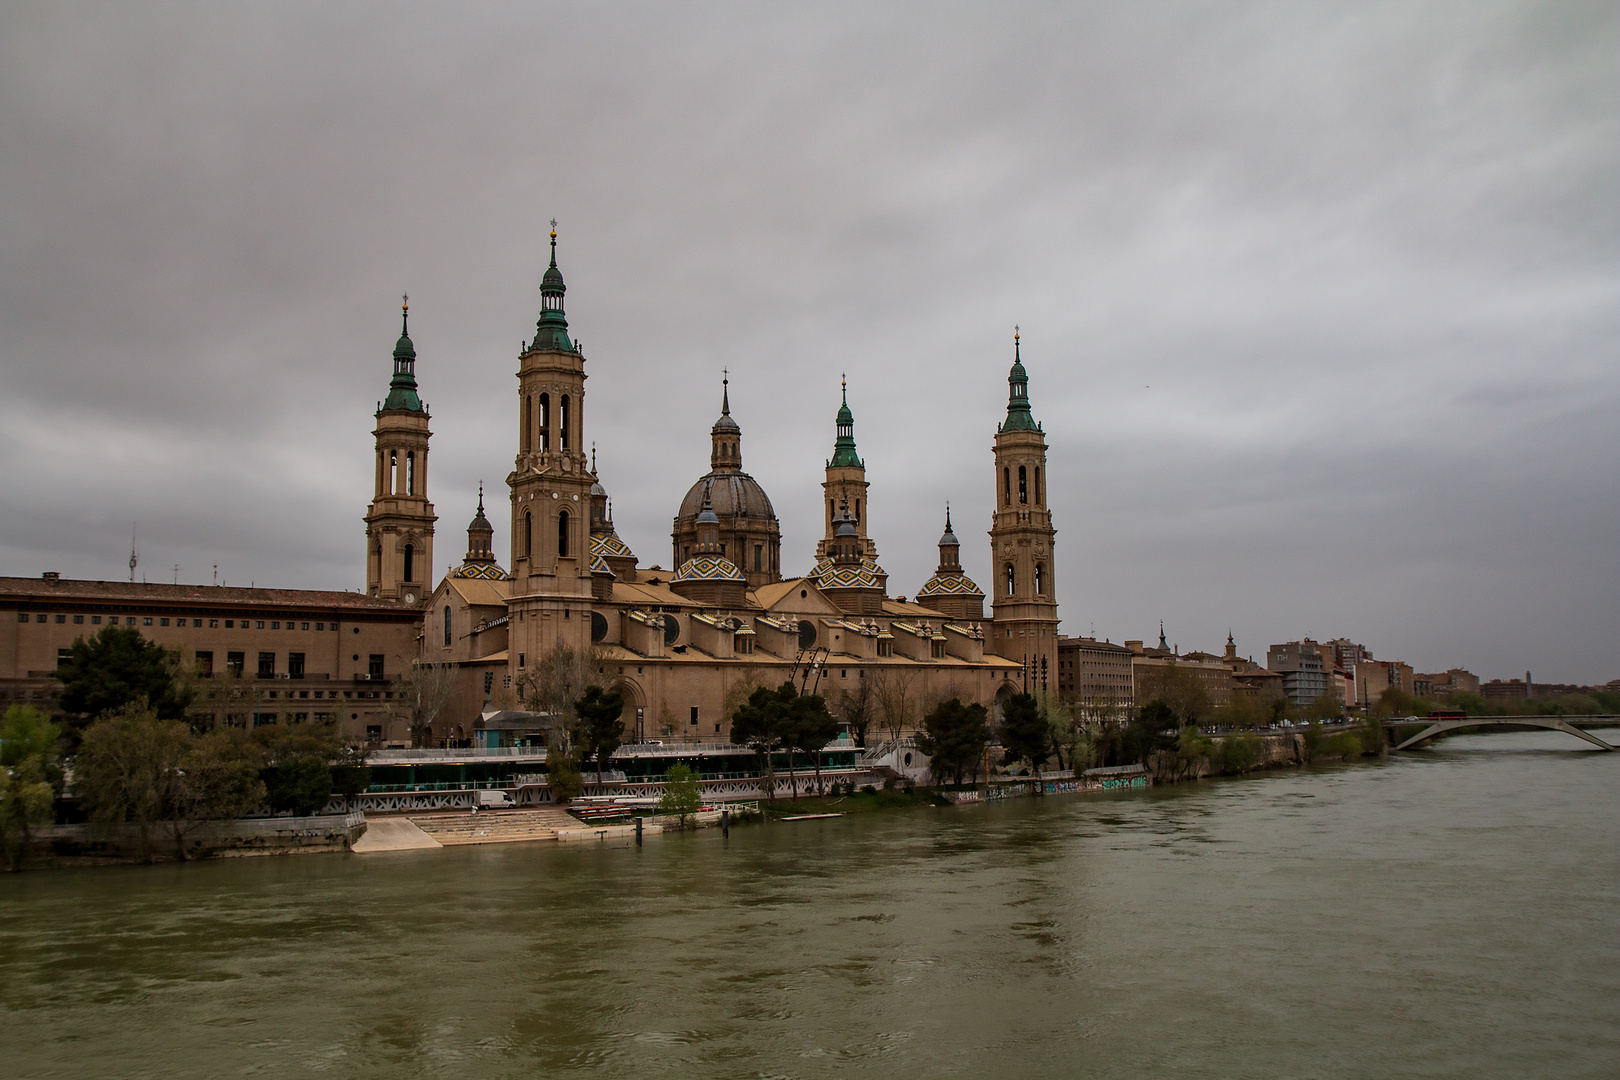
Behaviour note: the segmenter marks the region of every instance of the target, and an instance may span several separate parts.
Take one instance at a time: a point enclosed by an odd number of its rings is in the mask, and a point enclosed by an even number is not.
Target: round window
[[[604,614],[594,610],[591,614],[591,639],[593,643],[599,643],[606,639],[608,631],[608,623]]]
[[[679,637],[680,631],[680,625],[678,619],[672,614],[664,613],[659,617],[663,628],[664,643],[667,647],[675,644]]]
[[[912,764],[912,754],[908,752],[904,756],[903,764],[908,767]]]
[[[814,623],[809,619],[799,621],[798,636],[800,649],[809,649],[815,646],[817,639],[817,633]]]

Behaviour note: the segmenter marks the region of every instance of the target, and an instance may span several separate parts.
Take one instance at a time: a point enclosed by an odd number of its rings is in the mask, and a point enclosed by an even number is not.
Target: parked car
[[[482,809],[502,808],[511,807],[515,805],[509,794],[503,790],[478,790],[476,794],[477,798],[477,808]]]

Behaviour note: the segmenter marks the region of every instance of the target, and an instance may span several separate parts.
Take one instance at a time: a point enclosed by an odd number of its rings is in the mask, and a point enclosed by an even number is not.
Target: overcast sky
[[[284,586],[362,588],[365,507],[371,495],[371,413],[386,390],[401,293],[409,291],[422,394],[431,407],[437,572],[460,558],[480,479],[490,486],[498,555],[509,558],[505,481],[516,447],[516,352],[535,324],[548,219],[558,218],[569,322],[588,356],[587,426],[621,534],[646,564],[670,565],[670,519],[706,461],[726,366],[746,465],[775,502],[787,573],[810,567],[842,371],[871,485],[870,526],[894,594],[913,594],[932,572],[947,499],[972,577],[990,585],[991,448],[1019,324],[1035,414],[1047,432],[1064,632],[1153,639],[1162,617],[1172,644],[1217,651],[1231,627],[1245,655],[1302,635],[1354,638],[1380,658],[1551,682],[1620,678],[1620,10],[1612,2],[915,5],[34,4],[6,0],[0,27],[0,574],[123,579],[137,519],[142,577]]]

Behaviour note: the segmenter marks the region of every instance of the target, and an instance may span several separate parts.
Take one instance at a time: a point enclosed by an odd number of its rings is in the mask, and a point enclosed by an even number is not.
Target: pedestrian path
[[[365,833],[350,847],[353,852],[361,854],[411,850],[436,849],[444,846],[406,817],[373,817],[367,818]]]
[[[580,822],[565,811],[551,806],[506,810],[485,810],[474,814],[464,811],[427,814],[411,814],[408,820],[426,836],[443,846],[518,842],[557,839],[558,830],[580,827]]]

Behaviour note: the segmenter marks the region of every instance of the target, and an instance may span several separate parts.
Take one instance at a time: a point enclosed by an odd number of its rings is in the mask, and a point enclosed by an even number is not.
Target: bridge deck
[[[1476,717],[1435,722],[1395,746],[1395,750],[1403,750],[1448,731],[1473,727],[1529,727],[1561,731],[1575,736],[1605,751],[1615,751],[1620,748],[1607,743],[1570,722],[1568,718],[1552,716]]]

